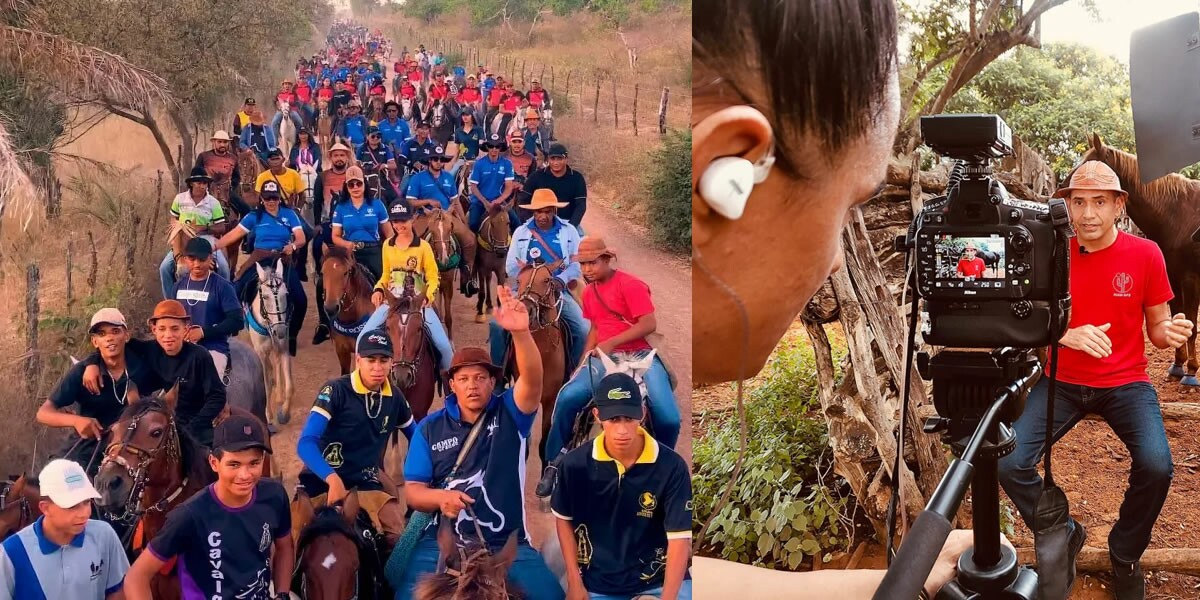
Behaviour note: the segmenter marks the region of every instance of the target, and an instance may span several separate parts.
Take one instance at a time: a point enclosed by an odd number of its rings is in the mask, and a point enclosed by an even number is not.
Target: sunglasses
[[[449,159],[442,157],[432,157],[431,159],[430,157],[430,162],[447,162],[450,160]]]
[[[365,185],[363,181],[359,180],[350,180],[346,182],[347,188],[356,188],[361,187]]]
[[[278,202],[282,201],[280,197],[270,196],[272,197],[263,197],[260,199],[264,202]]]

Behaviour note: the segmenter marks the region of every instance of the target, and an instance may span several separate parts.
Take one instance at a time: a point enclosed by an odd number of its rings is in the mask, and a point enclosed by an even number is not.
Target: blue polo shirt
[[[428,169],[413,175],[406,191],[406,197],[419,200],[426,200],[431,199],[439,201],[444,211],[451,208],[452,200],[457,194],[454,178],[443,169],[436,180]]]
[[[462,421],[456,395],[451,394],[445,398],[445,407],[428,415],[418,426],[411,440],[404,468],[404,480],[428,484],[431,488],[460,490],[475,500],[472,507],[488,545],[494,552],[502,547],[514,530],[520,539],[528,539],[524,528],[525,514],[523,484],[531,430],[536,413],[522,414],[510,389],[493,396],[481,418],[487,418],[488,422],[463,461],[455,478],[446,480],[472,425]],[[471,517],[464,512],[459,515],[455,529],[461,539],[476,539]],[[437,528],[440,514],[430,523],[429,528]]]
[[[369,143],[363,143],[359,148],[356,156],[357,160],[361,163],[369,164],[373,163],[377,166],[385,165],[389,160],[393,160],[394,156],[391,150],[387,145],[382,143],[374,149],[370,148]]]
[[[365,199],[359,208],[355,208],[352,200],[347,199],[337,203],[334,207],[332,221],[333,227],[342,229],[342,235],[345,240],[353,242],[379,243],[381,239],[380,232],[380,225],[388,220],[386,208],[378,198]]]
[[[255,235],[254,244],[254,250],[281,251],[293,238],[293,231],[303,230],[301,218],[290,207],[280,207],[277,216],[272,216],[264,210],[256,210],[251,212],[241,220],[238,226],[247,232],[251,232]]]
[[[45,538],[42,526],[45,517],[40,517],[34,523],[6,539],[0,546],[0,599],[39,600],[100,600],[122,588],[129,564],[119,538],[108,523],[89,519],[83,531],[63,547]]]
[[[515,173],[512,162],[502,156],[493,162],[490,157],[485,155],[476,161],[472,170],[469,182],[477,185],[481,194],[488,200],[495,200],[502,194],[506,181],[514,181]],[[472,194],[471,203],[479,203],[479,199]]]
[[[407,123],[404,119],[399,118],[393,123],[386,118],[377,124],[383,143],[391,147],[399,148],[411,135],[409,127]]]

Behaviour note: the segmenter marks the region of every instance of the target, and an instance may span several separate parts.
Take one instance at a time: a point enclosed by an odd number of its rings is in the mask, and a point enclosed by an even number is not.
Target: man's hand
[[[1068,330],[1060,340],[1061,345],[1086,353],[1094,358],[1102,359],[1112,355],[1112,343],[1106,333],[1111,327],[1111,323],[1106,323],[1099,326],[1085,325]]]
[[[1170,348],[1174,349],[1178,348],[1188,341],[1193,331],[1193,323],[1185,317],[1184,313],[1178,313],[1173,316],[1171,320],[1165,323],[1165,334],[1166,340]]]
[[[458,514],[461,510],[465,509],[467,505],[476,502],[470,496],[463,492],[456,490],[443,490],[439,503],[442,514],[449,518],[456,518]]]
[[[968,529],[959,529],[951,532],[946,541],[925,583],[924,588],[930,598],[935,597],[940,589],[957,575],[958,560],[962,553],[973,545],[973,531]],[[1000,537],[1001,544],[1010,548],[1014,547],[1002,533]]]
[[[203,339],[204,335],[202,327],[194,325],[188,328],[185,340],[194,344],[199,344],[201,339]]]
[[[500,305],[494,311],[494,317],[497,324],[509,332],[529,331],[529,315],[524,304],[513,297],[511,290],[506,286],[497,286],[497,293]]]
[[[102,380],[101,371],[99,367],[95,365],[88,365],[85,369],[82,382],[85,388],[94,395],[99,395],[102,388]]]
[[[283,247],[282,252],[285,255],[290,255],[294,252],[295,248],[294,243],[289,243]]]
[[[348,493],[339,475],[332,473],[325,479],[328,489],[326,499],[326,505],[331,506],[347,497]]]
[[[98,440],[102,437],[103,430],[98,421],[93,418],[78,416],[72,426],[81,438],[89,438]]]

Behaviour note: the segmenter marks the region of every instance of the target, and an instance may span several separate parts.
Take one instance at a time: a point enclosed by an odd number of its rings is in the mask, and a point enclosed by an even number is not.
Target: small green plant
[[[653,166],[648,175],[647,183],[651,232],[655,241],[669,249],[680,252],[687,252],[691,244],[691,130],[673,130],[668,132],[662,147],[654,152],[651,162]]]

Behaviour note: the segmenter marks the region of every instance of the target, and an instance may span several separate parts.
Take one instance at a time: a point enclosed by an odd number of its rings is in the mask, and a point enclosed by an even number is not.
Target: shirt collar
[[[359,394],[367,394],[371,392],[363,383],[358,370],[357,369],[351,373],[351,384],[354,391]],[[380,393],[384,396],[393,396],[389,381],[385,379],[383,386]]]
[[[644,440],[644,448],[634,464],[651,464],[655,463],[659,454],[659,449],[657,441],[647,433],[645,429],[639,426],[638,431]],[[604,447],[604,434],[603,432],[593,440],[592,458],[599,462],[613,462],[617,468],[618,474],[625,474],[625,466],[610,455]]]
[[[40,516],[34,523],[33,528],[36,538],[38,539],[39,547],[43,555],[49,555],[60,550],[62,547],[46,538],[43,529],[44,516]],[[77,535],[71,540],[70,545],[78,548],[82,548],[85,540],[86,526],[85,530]]]

